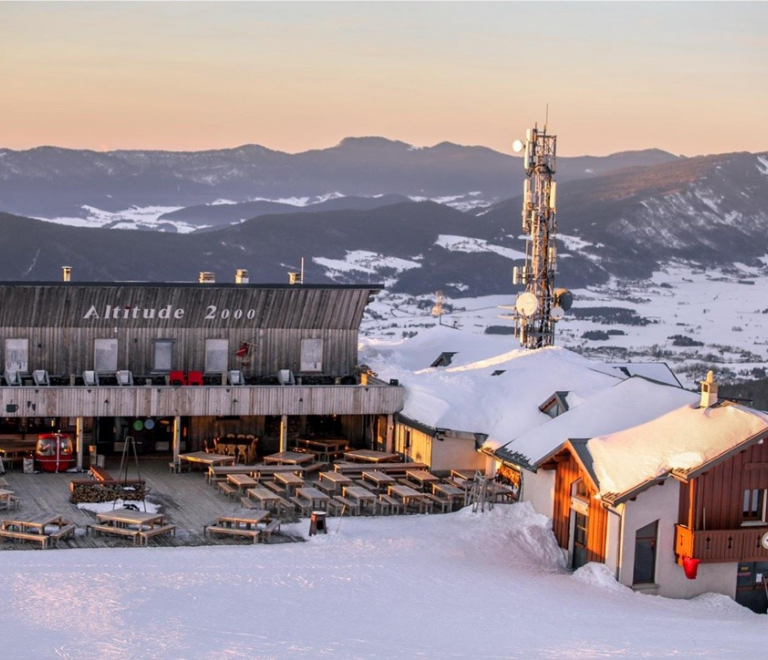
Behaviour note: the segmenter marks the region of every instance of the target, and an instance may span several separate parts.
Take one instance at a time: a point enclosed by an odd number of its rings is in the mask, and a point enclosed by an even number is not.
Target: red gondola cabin
[[[45,472],[63,472],[75,465],[75,457],[72,439],[69,435],[59,433],[39,434],[35,452],[35,458],[36,468]]]

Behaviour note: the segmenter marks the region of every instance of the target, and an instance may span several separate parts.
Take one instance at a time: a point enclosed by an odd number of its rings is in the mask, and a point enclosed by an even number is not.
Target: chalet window
[[[323,340],[318,338],[303,338],[301,342],[300,371],[305,372],[322,372],[323,366]]]
[[[113,373],[117,371],[118,355],[118,339],[96,339],[94,342],[94,368],[97,373],[106,373],[111,372]]]
[[[28,339],[14,338],[9,338],[5,340],[5,373],[29,373],[28,354]]]
[[[743,522],[764,522],[766,518],[766,491],[763,489],[750,489],[744,491],[743,510]]]
[[[635,550],[634,563],[633,584],[651,584],[655,582],[655,574],[656,552],[658,528],[658,521],[655,521],[637,530],[635,537]]]
[[[152,372],[169,372],[172,368],[172,362],[173,340],[169,339],[157,339],[153,341],[153,353]]]
[[[207,339],[205,346],[205,372],[209,373],[224,372],[228,370],[228,349],[229,343],[227,339]]]
[[[409,449],[411,446],[411,431],[405,428],[404,433],[404,449]]]

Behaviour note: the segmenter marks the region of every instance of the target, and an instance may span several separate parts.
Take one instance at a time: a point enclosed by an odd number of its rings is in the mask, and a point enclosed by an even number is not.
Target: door
[[[766,582],[768,578],[768,562],[739,562],[737,570],[736,602],[758,613],[768,613],[768,596]]]
[[[658,521],[655,521],[636,531],[634,563],[633,580],[633,584],[653,584],[655,581],[655,571]]]
[[[588,522],[588,517],[580,512],[573,511],[574,519],[574,532],[573,555],[572,568],[577,569],[587,563],[587,544]]]

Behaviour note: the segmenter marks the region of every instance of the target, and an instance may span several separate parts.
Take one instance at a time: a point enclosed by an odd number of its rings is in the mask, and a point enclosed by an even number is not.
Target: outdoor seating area
[[[254,544],[258,542],[269,542],[273,533],[279,532],[281,523],[279,519],[272,519],[269,511],[263,509],[259,510],[247,510],[219,516],[211,523],[204,526],[205,536],[218,535],[240,537],[245,537],[251,540]]]
[[[123,508],[96,514],[98,523],[88,525],[87,529],[88,533],[107,534],[130,538],[134,545],[147,545],[149,539],[158,535],[175,534],[176,525],[168,523],[164,514],[144,512],[127,508]]]
[[[43,515],[26,518],[7,519],[0,521],[0,540],[17,540],[21,541],[39,543],[42,549],[47,548],[52,543],[58,547],[59,540],[68,536],[74,537],[76,525],[69,520],[57,515]]]

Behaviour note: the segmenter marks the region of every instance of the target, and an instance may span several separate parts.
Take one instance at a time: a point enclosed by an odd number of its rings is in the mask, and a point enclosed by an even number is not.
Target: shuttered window
[[[301,340],[301,349],[300,372],[322,372],[323,350],[323,340],[318,338],[305,338]]]
[[[96,339],[94,343],[94,370],[99,373],[116,372],[118,361],[118,339]]]
[[[224,372],[228,370],[228,349],[229,343],[227,339],[207,339],[205,347],[205,373]]]
[[[5,369],[6,373],[29,373],[28,354],[28,339],[14,338],[9,338],[5,340]]]
[[[155,372],[169,372],[172,368],[172,360],[173,340],[169,339],[159,339],[154,340],[153,351],[153,365],[152,370]]]

